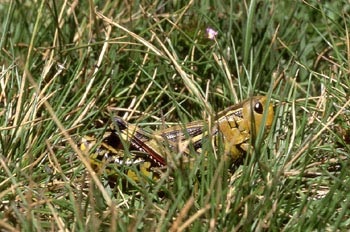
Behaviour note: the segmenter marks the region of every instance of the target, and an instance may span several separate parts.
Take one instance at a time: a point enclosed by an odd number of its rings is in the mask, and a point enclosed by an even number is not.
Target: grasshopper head
[[[266,101],[267,101],[266,97],[262,96],[257,96],[249,99],[244,102],[242,107],[243,109],[243,119],[250,133],[255,133],[256,136],[259,132],[261,126],[264,126],[267,132],[269,130],[272,124],[274,116],[273,104],[271,102],[270,104],[266,106]],[[265,120],[263,120],[263,118],[265,114],[266,116]]]

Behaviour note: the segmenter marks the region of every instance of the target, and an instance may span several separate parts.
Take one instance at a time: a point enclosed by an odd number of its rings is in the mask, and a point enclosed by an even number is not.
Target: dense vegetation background
[[[91,230],[206,231],[269,230],[273,231],[320,230],[350,230],[349,160],[350,124],[349,72],[350,56],[349,30],[350,20],[350,5],[346,0],[332,1],[262,1],[210,0],[198,1],[107,1],[47,1],[3,1],[0,5],[0,88],[0,227],[6,231],[31,230]],[[209,144],[207,148],[208,160],[204,168],[188,170],[175,170],[171,177],[162,179],[157,183],[137,183],[134,191],[124,191],[120,188],[110,189],[104,177],[93,173],[84,155],[77,149],[81,137],[89,133],[100,139],[108,125],[96,125],[97,120],[117,115],[146,128],[155,130],[178,121],[185,123],[207,117],[252,95],[266,95],[275,104],[275,116],[273,126],[264,140],[256,142],[253,154],[230,176]],[[214,39],[207,38],[207,27],[218,32]],[[167,197],[159,196],[159,190],[167,191]]]

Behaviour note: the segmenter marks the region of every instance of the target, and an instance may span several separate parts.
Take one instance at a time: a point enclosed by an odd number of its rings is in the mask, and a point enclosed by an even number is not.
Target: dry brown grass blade
[[[183,219],[188,215],[188,211],[189,211],[194,203],[194,196],[190,197],[184,206],[179,213],[178,216],[174,222],[172,226],[169,231],[172,232],[178,231],[182,231],[183,229],[179,230],[181,229],[179,228],[182,223]]]
[[[104,43],[97,63],[93,74],[80,101],[78,105],[79,106],[83,105],[84,104],[87,97],[90,92],[94,82],[96,75],[97,71],[98,72],[104,58],[108,48],[109,44],[108,40],[109,40],[112,29],[112,27],[108,25],[106,33],[106,38]]]
[[[105,16],[101,13],[97,11],[96,10],[96,15],[107,23],[116,27],[120,29],[128,34],[136,40],[143,44],[157,55],[160,56],[164,56],[160,50],[146,40],[141,37],[133,32],[132,32],[126,28],[115,22],[111,19]]]
[[[70,135],[57,117],[52,107],[48,101],[44,100],[44,105],[48,112],[59,129],[67,141],[84,165],[90,174],[96,185],[102,194],[105,200],[107,205],[110,206],[112,205],[112,201],[110,197],[107,193],[95,172],[92,168],[89,161],[88,160],[88,154],[83,154],[83,153],[77,146]],[[38,95],[40,92],[38,85],[36,83],[33,78],[28,69],[24,68],[24,72],[29,81],[35,89]]]
[[[319,138],[325,130],[329,129],[330,125],[334,123],[335,119],[342,113],[343,113],[350,104],[350,100],[348,100],[338,111],[326,124],[323,124],[323,127],[301,148],[299,150],[288,163],[284,166],[284,170],[288,170],[296,160],[298,160],[305,151],[309,148],[310,144],[311,144]]]
[[[187,73],[183,70],[181,66],[178,62],[174,55],[172,55],[163,42],[157,37],[156,38],[157,42],[159,43],[166,55],[174,66],[177,72],[181,77],[184,82],[186,87],[191,94],[199,99],[202,104],[206,109],[207,112],[212,113],[212,110],[210,104],[206,101],[204,97],[200,92],[197,87],[191,79],[189,78]],[[167,39],[166,41],[171,44],[171,41]]]

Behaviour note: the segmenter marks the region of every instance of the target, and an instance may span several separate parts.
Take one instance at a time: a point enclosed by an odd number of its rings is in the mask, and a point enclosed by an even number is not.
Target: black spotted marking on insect
[[[194,150],[196,150],[196,151],[202,148],[202,139],[198,140],[193,143]]]
[[[96,154],[100,154],[95,158],[101,161],[105,160],[109,160],[114,163],[121,165],[128,165],[139,164],[145,162],[145,159],[144,159],[140,157],[133,159],[126,159],[119,155],[117,151],[124,150],[124,147],[120,138],[115,132],[111,131],[109,135],[105,138],[103,140],[101,145],[96,150]]]
[[[124,148],[119,136],[115,133],[113,132],[115,131],[111,131],[110,135],[105,138],[104,138],[103,142],[116,149],[124,149]]]
[[[120,159],[119,157],[115,157],[112,161],[112,162],[117,164],[120,165],[135,165],[140,164],[146,162],[145,160],[141,158],[137,158],[132,160],[128,160]]]

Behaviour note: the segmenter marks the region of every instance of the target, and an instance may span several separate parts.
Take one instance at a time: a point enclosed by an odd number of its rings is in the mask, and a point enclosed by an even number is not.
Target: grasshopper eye
[[[257,102],[254,106],[254,111],[259,114],[263,114],[263,106],[261,102]]]

